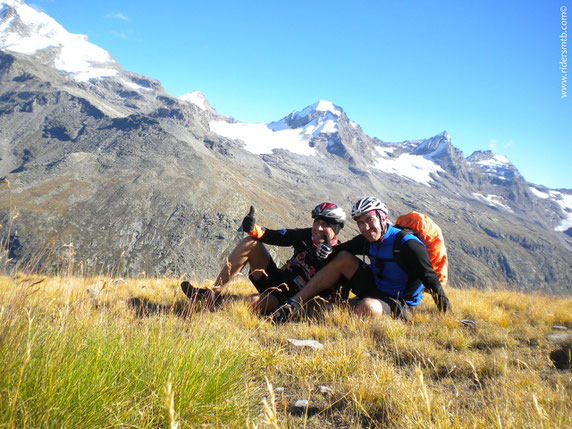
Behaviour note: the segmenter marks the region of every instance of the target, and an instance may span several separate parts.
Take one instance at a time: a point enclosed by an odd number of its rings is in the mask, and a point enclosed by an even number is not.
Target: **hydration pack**
[[[398,217],[394,226],[401,230],[396,237],[393,248],[393,256],[397,263],[401,266],[400,259],[400,249],[403,238],[408,234],[413,233],[422,241],[426,248],[430,261],[442,287],[446,286],[448,279],[448,263],[447,252],[443,235],[440,227],[428,216],[424,214],[416,212],[412,212]]]

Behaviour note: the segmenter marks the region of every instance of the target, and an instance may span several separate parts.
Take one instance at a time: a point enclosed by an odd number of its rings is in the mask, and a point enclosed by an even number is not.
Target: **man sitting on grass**
[[[311,228],[272,230],[257,225],[254,216],[254,207],[250,207],[250,213],[243,219],[242,228],[250,236],[243,239],[230,254],[226,263],[219,273],[212,287],[207,289],[196,288],[186,281],[181,284],[183,292],[192,300],[200,299],[210,305],[216,303],[220,298],[223,291],[234,276],[249,263],[249,278],[259,293],[249,297],[249,303],[253,309],[263,314],[274,311],[288,299],[301,290],[314,274],[326,264],[326,260],[332,252],[332,247],[338,244],[337,234],[344,225],[346,216],[343,210],[333,203],[325,202],[316,206],[312,211],[313,224]],[[264,244],[294,247],[294,253],[291,259],[279,270]]]
[[[270,317],[273,322],[283,322],[301,311],[302,305],[321,292],[330,288],[345,278],[346,284],[358,297],[355,312],[360,315],[373,315],[390,314],[396,317],[406,317],[407,313],[421,302],[425,287],[429,290],[439,310],[443,312],[450,310],[450,303],[444,292],[434,271],[423,243],[413,234],[405,234],[400,245],[400,261],[395,261],[393,253],[394,242],[400,230],[389,223],[387,206],[374,197],[365,197],[356,202],[350,215],[357,223],[360,234],[351,240],[337,247],[334,251],[335,255],[329,264],[313,277],[308,284],[285,303]],[[364,261],[360,260],[354,255],[363,255]],[[369,263],[364,262],[367,255]]]

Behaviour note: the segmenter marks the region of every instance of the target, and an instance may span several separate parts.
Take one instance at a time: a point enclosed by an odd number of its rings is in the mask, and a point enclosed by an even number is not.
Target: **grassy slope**
[[[359,320],[345,308],[327,309],[307,321],[274,327],[250,313],[241,298],[253,290],[244,280],[233,284],[231,293],[237,296],[211,313],[197,306],[189,307],[175,280],[44,277],[0,276],[0,427],[202,427],[382,427],[572,427],[572,378],[569,364],[558,370],[550,359],[550,352],[561,349],[569,362],[570,336],[563,346],[548,335],[571,332],[554,330],[554,324],[572,328],[572,300],[502,291],[448,290],[455,314],[439,316],[428,296],[409,323],[389,319]],[[141,316],[127,306],[126,301],[133,296],[153,302]],[[324,345],[323,349],[295,348],[287,339],[315,339]],[[308,408],[293,407],[298,399],[308,399]],[[459,319],[476,320],[474,328],[460,324]],[[322,394],[321,385],[332,389]]]

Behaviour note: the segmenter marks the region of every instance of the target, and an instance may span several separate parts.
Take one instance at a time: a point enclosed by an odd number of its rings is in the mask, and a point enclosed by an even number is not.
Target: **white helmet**
[[[373,210],[375,210],[380,215],[380,219],[387,219],[389,214],[386,205],[378,199],[374,197],[363,197],[356,202],[353,207],[351,211],[351,216],[354,220],[359,217]]]

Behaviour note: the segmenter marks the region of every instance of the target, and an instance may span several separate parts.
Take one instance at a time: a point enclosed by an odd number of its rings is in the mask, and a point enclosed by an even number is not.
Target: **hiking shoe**
[[[299,316],[302,311],[302,307],[300,303],[296,301],[292,298],[288,300],[272,314],[269,316],[269,320],[273,323],[277,324],[284,323],[289,320],[295,318],[293,317]]]
[[[183,292],[190,300],[195,301],[202,301],[206,302],[210,304],[215,304],[219,300],[220,296],[218,295],[210,289],[202,288],[198,288],[193,286],[187,281],[183,281],[181,284],[181,288]]]

